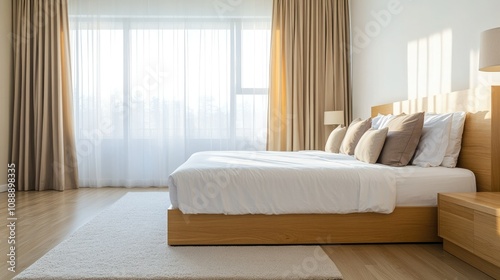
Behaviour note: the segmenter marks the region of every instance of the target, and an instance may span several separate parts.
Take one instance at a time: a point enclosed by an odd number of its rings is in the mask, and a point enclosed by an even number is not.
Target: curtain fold
[[[350,54],[349,48],[350,42],[350,25],[348,0],[319,0],[313,1],[291,0],[274,0],[271,36],[271,48],[267,150],[289,151],[323,149],[326,137],[326,133],[323,118],[324,112],[334,110],[344,110],[346,123],[350,120]]]
[[[13,44],[14,66],[14,96],[13,123],[11,147],[11,162],[16,163],[17,173],[17,190],[60,190],[78,188],[78,173],[73,125],[72,98],[68,16],[66,0],[19,0],[13,2]]]

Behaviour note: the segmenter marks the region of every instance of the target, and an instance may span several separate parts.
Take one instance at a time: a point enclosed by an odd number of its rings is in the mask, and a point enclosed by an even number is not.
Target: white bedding
[[[168,184],[173,208],[179,208],[184,214],[212,213],[223,214],[274,214],[297,213],[341,213],[368,212],[391,213],[395,207],[396,195],[394,174],[382,166],[372,165],[358,161],[350,156],[314,151],[312,152],[203,152],[192,155],[184,164],[171,174]]]
[[[460,191],[475,191],[475,181],[472,172],[463,169],[404,167],[393,167],[377,164],[369,164],[358,161],[350,156],[319,151],[305,151],[303,152],[203,152],[194,154],[180,167],[170,175],[168,183],[172,207],[180,209],[184,214],[288,214],[311,213],[345,213],[368,212],[391,213],[396,205],[411,206],[435,205],[437,192],[457,191],[455,187],[461,185]],[[440,177],[439,188],[432,188],[436,177]],[[416,204],[414,197],[421,200]]]
[[[451,192],[476,192],[476,186],[474,173],[470,170],[459,168],[435,167],[424,168],[415,166],[407,166],[398,170],[397,181],[397,191],[396,206],[437,206],[437,194]]]

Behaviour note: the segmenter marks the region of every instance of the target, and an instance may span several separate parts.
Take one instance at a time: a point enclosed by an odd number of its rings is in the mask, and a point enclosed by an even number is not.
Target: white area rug
[[[166,211],[169,205],[168,193],[147,192],[143,193],[130,192],[77,231],[20,274],[14,279],[194,279],[342,279],[341,273],[319,246],[225,246],[175,247],[166,245]]]

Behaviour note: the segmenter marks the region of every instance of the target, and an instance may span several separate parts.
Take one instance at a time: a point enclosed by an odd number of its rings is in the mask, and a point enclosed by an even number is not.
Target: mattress
[[[203,152],[194,154],[180,167],[169,176],[169,185],[172,208],[179,209],[186,214],[289,214],[312,213],[357,213],[366,212],[391,213],[396,206],[435,206],[438,192],[459,192],[475,191],[475,180],[472,172],[464,169],[406,167],[391,167],[379,164],[369,164],[358,161],[350,156],[319,151],[306,151],[302,152]]]
[[[397,196],[396,201],[396,206],[437,206],[437,193],[460,192],[476,192],[476,186],[474,173],[469,170],[460,168],[432,167],[426,168],[415,166],[408,166],[396,169],[397,174],[396,185]]]

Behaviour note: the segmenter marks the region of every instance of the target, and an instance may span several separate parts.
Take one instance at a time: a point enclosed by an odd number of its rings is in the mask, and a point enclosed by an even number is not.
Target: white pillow
[[[446,152],[441,166],[453,168],[457,165],[458,158],[461,148],[462,137],[463,133],[466,116],[466,112],[454,112],[453,115],[451,128],[450,137]]]
[[[422,134],[413,159],[413,164],[423,167],[432,167],[439,166],[443,161],[448,146],[453,115],[454,114],[440,114],[436,115],[426,114],[425,116]]]
[[[397,116],[395,116],[391,114],[386,115],[378,114],[376,118],[375,116],[372,120],[372,128],[375,129],[381,129],[387,127],[389,122],[396,117]]]

